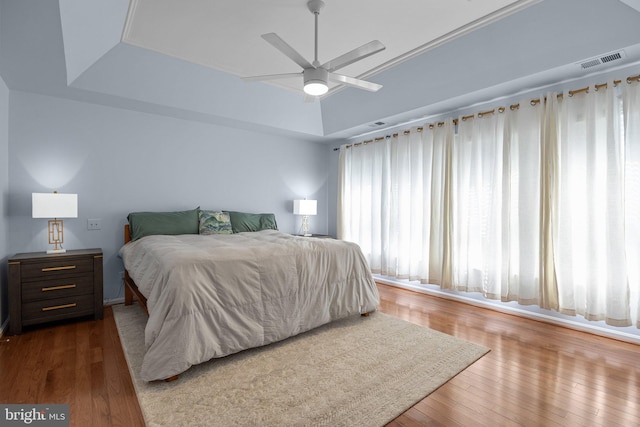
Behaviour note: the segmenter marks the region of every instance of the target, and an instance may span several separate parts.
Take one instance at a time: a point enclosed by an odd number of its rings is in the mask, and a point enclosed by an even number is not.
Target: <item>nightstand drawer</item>
[[[86,315],[90,315],[94,314],[94,305],[93,296],[89,294],[79,296],[38,301],[22,304],[22,325],[28,325]]]
[[[61,278],[46,280],[42,280],[35,282],[26,282],[22,284],[22,301],[25,303],[37,300],[44,300],[88,294],[93,294],[93,276],[85,274],[77,277]]]
[[[48,280],[52,278],[63,277],[74,275],[91,273],[93,270],[93,259],[85,257],[82,258],[54,259],[35,262],[26,262],[21,264],[21,273],[23,281],[47,279]]]

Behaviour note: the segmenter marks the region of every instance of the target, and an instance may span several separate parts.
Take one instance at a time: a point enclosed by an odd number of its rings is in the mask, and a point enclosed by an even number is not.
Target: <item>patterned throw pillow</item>
[[[233,234],[229,213],[225,212],[201,210],[199,212],[199,233],[204,235],[217,234]]]

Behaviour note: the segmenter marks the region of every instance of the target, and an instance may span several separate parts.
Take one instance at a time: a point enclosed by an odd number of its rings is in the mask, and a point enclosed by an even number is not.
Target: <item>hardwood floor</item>
[[[406,426],[623,426],[640,425],[640,346],[588,334],[384,285],[379,285],[382,312],[489,347],[492,351],[390,423],[391,427]],[[0,403],[70,403],[71,426],[140,426],[144,424],[119,341],[111,308],[105,308],[105,320],[75,322],[52,327],[32,329],[19,336],[4,337],[0,343]]]
[[[489,353],[396,419],[389,426],[624,426],[640,425],[640,346],[593,335],[447,300],[380,285],[381,311],[395,316],[491,348]]]
[[[70,404],[70,426],[145,426],[116,329],[111,308],[107,307],[104,312],[104,320],[97,321],[89,320],[69,322],[49,327],[31,329],[18,336],[4,336],[0,342],[0,402],[26,404]]]

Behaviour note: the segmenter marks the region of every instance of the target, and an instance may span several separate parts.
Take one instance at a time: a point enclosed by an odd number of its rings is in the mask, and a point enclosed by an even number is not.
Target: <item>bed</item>
[[[125,304],[132,304],[134,294],[149,316],[145,331],[145,352],[140,375],[146,381],[174,379],[191,366],[251,348],[279,341],[341,318],[375,311],[379,303],[378,292],[366,261],[358,245],[345,241],[294,236],[278,231],[275,222],[260,225],[259,217],[255,220],[256,227],[239,227],[219,233],[202,234],[191,228],[166,230],[166,226],[154,227],[140,235],[139,218],[130,216],[125,231],[125,243],[120,252],[125,269]],[[143,213],[153,216],[158,213]]]

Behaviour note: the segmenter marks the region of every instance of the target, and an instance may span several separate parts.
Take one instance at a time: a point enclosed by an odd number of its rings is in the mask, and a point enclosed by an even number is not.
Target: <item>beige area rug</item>
[[[194,366],[173,382],[143,382],[138,375],[144,352],[144,327],[147,319],[140,307],[116,305],[113,309],[118,329],[147,426],[381,426],[394,419],[489,351],[485,348],[430,329],[415,325],[378,312],[366,317],[357,316],[338,321],[284,341]]]

